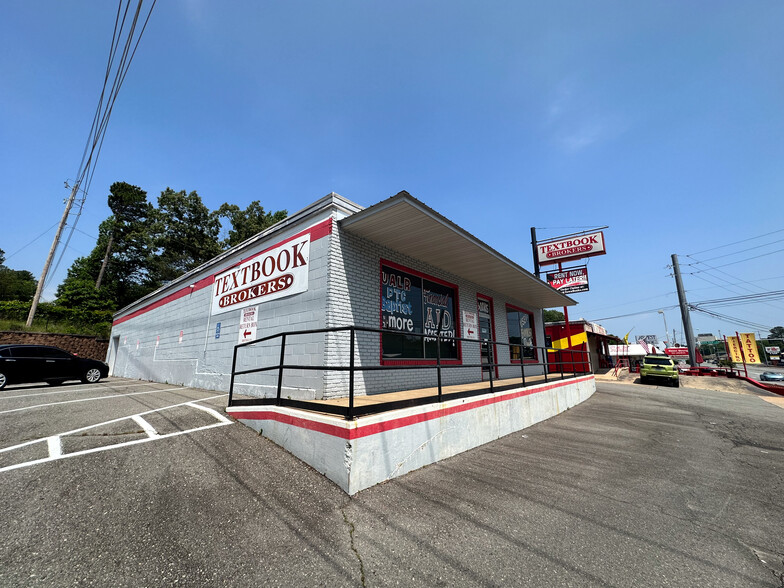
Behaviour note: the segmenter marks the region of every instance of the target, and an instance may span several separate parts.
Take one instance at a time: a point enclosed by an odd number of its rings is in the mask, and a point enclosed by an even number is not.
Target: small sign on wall
[[[258,306],[244,307],[240,312],[240,319],[238,337],[238,344],[252,341],[256,339],[258,316]]]
[[[219,339],[220,338],[221,328],[221,324],[219,321],[216,325],[215,334],[215,339]]]
[[[462,313],[462,317],[463,337],[477,340],[479,339],[478,324],[478,313],[463,310]]]

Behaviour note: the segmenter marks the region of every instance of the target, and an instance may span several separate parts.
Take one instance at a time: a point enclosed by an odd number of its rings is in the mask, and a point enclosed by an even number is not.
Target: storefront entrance
[[[492,317],[492,301],[479,295],[477,299],[479,330],[480,340],[484,342],[480,345],[480,361],[483,365],[482,372],[482,380],[490,379],[490,365],[484,366],[491,363],[489,341],[494,340],[494,333]],[[498,370],[496,367],[495,372],[495,377],[498,378]],[[496,351],[494,348],[493,353],[495,358]]]

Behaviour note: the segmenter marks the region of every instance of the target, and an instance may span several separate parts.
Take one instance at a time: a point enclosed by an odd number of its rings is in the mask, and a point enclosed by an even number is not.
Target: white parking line
[[[230,424],[232,421],[223,415],[222,415],[213,409],[193,403],[194,402],[188,402],[187,405],[201,410],[207,412],[212,415],[217,419],[226,423]]]
[[[55,436],[47,438],[48,449],[50,458],[56,458],[62,455],[62,449],[61,438],[58,436]]]
[[[97,397],[70,400],[43,404],[0,411],[0,414],[4,414],[23,411],[52,406],[72,403],[111,399],[160,392],[165,392],[177,390],[185,391],[189,388],[177,387],[175,388],[171,388],[128,393],[129,394],[120,394]],[[196,401],[204,400],[202,399],[197,399]]]
[[[228,394],[221,394],[194,401],[188,401],[157,409],[150,410],[128,416],[81,428],[56,435],[30,441],[6,448],[0,449],[0,453],[8,452],[38,443],[48,443],[49,457],[29,461],[0,468],[0,472],[13,470],[67,458],[148,442],[233,424],[234,422],[212,409],[194,403],[226,396]],[[125,442],[68,453],[62,453],[62,437],[129,419],[134,420],[147,432],[148,437]],[[147,421],[143,419],[143,415],[159,412],[185,405],[199,409],[209,413],[216,417],[219,422],[186,430],[160,435],[154,429]],[[146,427],[140,423],[146,423]]]
[[[142,417],[138,415],[135,415],[131,417],[136,423],[140,425],[147,434],[151,438],[160,436],[153,426]]]
[[[52,391],[29,394],[25,394],[13,396],[0,396],[0,401],[5,400],[31,397],[45,395],[72,393],[94,391],[97,389],[106,389],[113,390],[130,387],[143,385],[143,383],[138,384],[131,384],[120,386],[112,386],[104,388],[94,385],[90,385],[86,387],[79,386],[75,387],[65,387],[61,389]]]

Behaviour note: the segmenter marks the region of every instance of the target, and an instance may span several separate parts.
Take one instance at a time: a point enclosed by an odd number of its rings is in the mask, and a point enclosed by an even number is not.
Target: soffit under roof
[[[339,221],[341,229],[424,262],[504,295],[524,306],[547,308],[576,305],[575,301],[559,292],[418,200],[406,192],[401,192],[394,196]]]

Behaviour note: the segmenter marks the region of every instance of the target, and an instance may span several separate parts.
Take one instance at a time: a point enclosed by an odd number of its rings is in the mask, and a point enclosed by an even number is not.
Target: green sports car
[[[666,382],[673,386],[679,386],[679,377],[678,370],[673,361],[668,355],[646,355],[640,369],[640,380],[643,384],[655,382]]]

